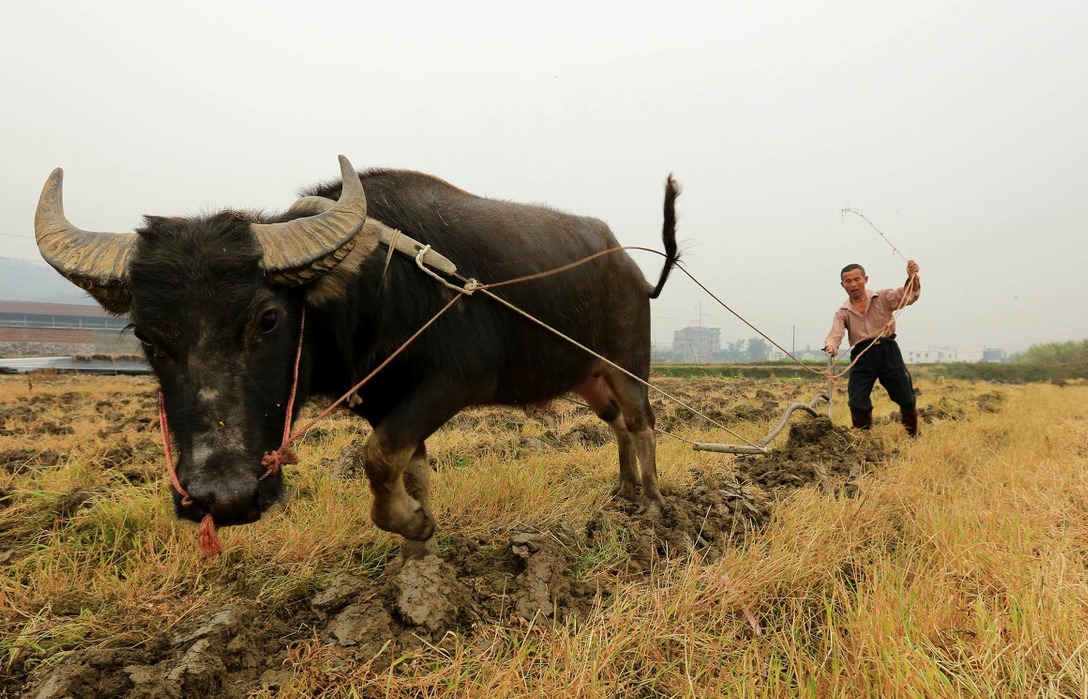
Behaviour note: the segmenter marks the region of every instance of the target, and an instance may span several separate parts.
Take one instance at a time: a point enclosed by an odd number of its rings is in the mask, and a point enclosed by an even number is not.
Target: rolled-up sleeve
[[[889,306],[893,309],[912,304],[920,298],[920,288],[916,287],[912,288],[908,296],[906,287],[902,287],[895,289],[890,289],[883,292]],[[902,302],[906,296],[906,303]]]
[[[834,315],[831,329],[825,339],[824,347],[832,347],[838,349],[846,332],[846,319],[847,311],[841,307]]]

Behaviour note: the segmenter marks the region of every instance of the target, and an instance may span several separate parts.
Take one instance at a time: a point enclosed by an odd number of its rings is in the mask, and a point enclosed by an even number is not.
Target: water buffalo
[[[287,212],[274,216],[228,211],[190,218],[149,216],[136,232],[110,233],[83,231],[67,221],[62,205],[62,170],[55,169],[43,188],[35,219],[36,240],[43,258],[113,314],[127,314],[160,384],[162,402],[178,455],[174,499],[178,516],[198,521],[211,515],[217,525],[251,523],[282,494],[282,474],[262,467],[262,457],[282,444],[290,399],[292,412],[310,396],[340,396],[377,366],[460,292],[422,272],[414,259],[391,253],[387,243],[402,233],[454,261],[458,277],[493,282],[544,272],[619,246],[605,223],[545,208],[483,198],[420,172],[381,169],[359,173],[341,156],[341,181],[310,188]],[[435,552],[425,439],[467,405],[541,403],[571,391],[580,394],[618,437],[620,470],[615,495],[658,509],[664,504],[657,480],[653,415],[644,383],[650,364],[650,308],[676,261],[674,202],[679,190],[671,176],[666,183],[663,234],[666,260],[656,285],[650,285],[626,252],[612,252],[556,274],[496,288],[493,293],[594,351],[590,354],[482,293],[464,297],[358,391],[349,408],[374,427],[365,448],[365,470],[373,493],[372,520],[379,528],[405,536],[406,552]]]

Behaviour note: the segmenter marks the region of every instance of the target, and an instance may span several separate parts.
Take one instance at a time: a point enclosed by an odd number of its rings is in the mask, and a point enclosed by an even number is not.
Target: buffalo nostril
[[[222,526],[233,524],[242,524],[256,521],[260,515],[257,505],[257,491],[256,482],[243,484],[216,484],[193,486],[189,491],[190,497],[195,505],[212,516],[216,523]]]

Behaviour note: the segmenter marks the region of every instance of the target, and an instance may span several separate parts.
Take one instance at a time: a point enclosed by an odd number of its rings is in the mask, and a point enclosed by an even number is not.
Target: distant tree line
[[[727,342],[724,347],[714,354],[713,361],[732,362],[761,362],[770,359],[771,345],[766,340],[756,337]]]
[[[1032,364],[1042,366],[1058,367],[1076,365],[1085,366],[1088,362],[1088,338],[1080,341],[1070,341],[1037,345],[1033,345],[1014,359],[1018,363]]]
[[[1012,356],[1004,363],[955,363],[934,367],[932,373],[953,378],[977,379],[1014,382],[1057,381],[1080,379],[1088,379],[1088,339],[1077,341],[1071,341],[1033,345],[1020,354]]]

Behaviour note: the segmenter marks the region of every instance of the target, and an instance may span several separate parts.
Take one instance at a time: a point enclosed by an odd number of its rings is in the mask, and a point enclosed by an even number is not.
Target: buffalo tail
[[[676,239],[676,226],[675,201],[680,192],[680,186],[670,173],[666,183],[664,206],[664,217],[662,235],[665,252],[665,263],[656,285],[649,294],[649,298],[656,299],[660,294],[662,289],[679,257]]]

